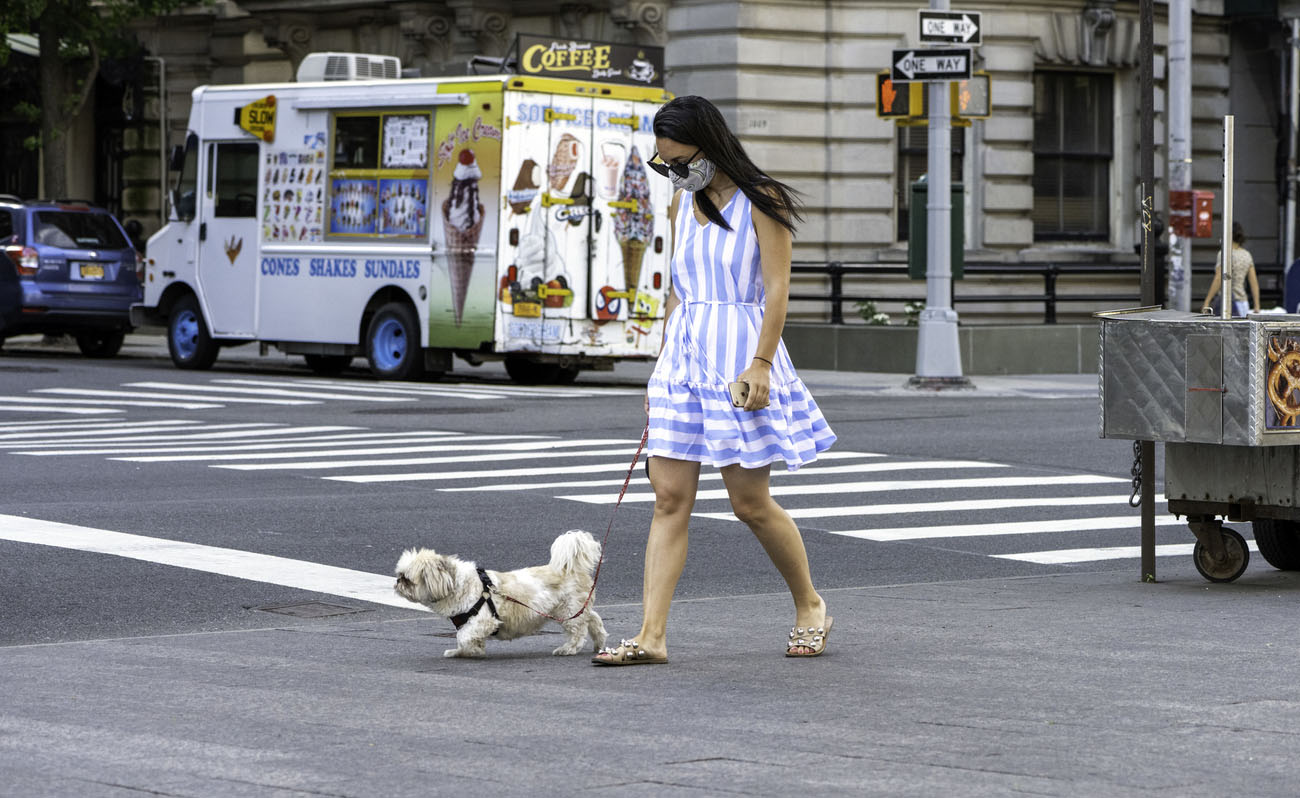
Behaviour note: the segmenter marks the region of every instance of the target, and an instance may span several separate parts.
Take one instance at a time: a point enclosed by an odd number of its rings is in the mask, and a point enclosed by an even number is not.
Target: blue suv
[[[0,311],[0,344],[7,337],[31,333],[73,335],[82,353],[92,357],[112,357],[120,350],[125,334],[131,330],[129,307],[142,300],[144,263],[120,224],[108,211],[77,201],[24,200],[0,194],[0,271],[15,271],[22,301],[17,313]]]

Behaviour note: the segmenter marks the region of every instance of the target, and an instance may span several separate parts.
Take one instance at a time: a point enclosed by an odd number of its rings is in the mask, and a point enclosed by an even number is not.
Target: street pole
[[[1142,305],[1153,306],[1156,302],[1156,292],[1152,228],[1154,173],[1154,85],[1153,0],[1140,0],[1139,43],[1140,78],[1139,101],[1141,109],[1140,136],[1142,240],[1141,245],[1142,274],[1141,281]],[[1154,505],[1155,459],[1154,441],[1144,440],[1139,444],[1139,457],[1142,477],[1140,502],[1141,524],[1140,546],[1141,579],[1146,582],[1156,581]]]
[[[1234,194],[1235,116],[1226,115],[1223,122],[1223,198],[1221,252],[1221,319],[1226,320],[1231,319],[1233,300],[1232,228],[1233,222]]]
[[[1297,135],[1300,115],[1300,19],[1294,18],[1288,20],[1289,40],[1288,54],[1290,63],[1289,75],[1290,79],[1285,88],[1288,95],[1288,112],[1287,133],[1288,155],[1284,230],[1285,232],[1283,269],[1289,269],[1295,258],[1296,248]]]
[[[1192,187],[1190,46],[1191,42],[1191,0],[1170,0],[1168,11],[1169,18],[1168,159],[1168,191],[1190,191]],[[1192,262],[1192,237],[1174,234],[1171,215],[1168,226],[1169,240],[1167,294],[1167,308],[1187,312],[1191,310],[1190,278]],[[1191,220],[1195,223],[1194,212]]]
[[[948,82],[936,81],[928,84],[929,114],[928,151],[926,308],[920,313],[917,342],[916,374],[908,383],[910,387],[932,389],[971,388],[969,380],[963,376],[958,337],[958,315],[952,307],[951,238],[951,135],[950,86]],[[949,0],[931,0],[930,9],[947,11]]]

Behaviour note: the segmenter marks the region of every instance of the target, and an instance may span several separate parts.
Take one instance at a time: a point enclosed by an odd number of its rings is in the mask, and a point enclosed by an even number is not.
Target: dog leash
[[[596,585],[598,581],[605,551],[605,545],[611,531],[614,519],[629,486],[631,477],[634,472],[640,456],[648,440],[649,430],[647,423],[635,454],[619,493],[615,506],[612,511],[607,529],[601,541],[600,554],[597,566],[593,575],[593,583],[587,597],[578,612],[568,618],[559,618],[538,610],[523,602],[498,591],[498,595],[505,601],[519,605],[537,614],[562,623],[576,618],[585,612],[592,599]]]

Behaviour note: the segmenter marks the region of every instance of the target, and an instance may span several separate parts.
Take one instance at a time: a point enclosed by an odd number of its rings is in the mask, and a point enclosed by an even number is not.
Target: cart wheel
[[[1268,563],[1279,570],[1300,570],[1300,524],[1294,521],[1267,519],[1253,521],[1253,530],[1259,552]]]
[[[1221,531],[1225,553],[1223,560],[1219,562],[1214,561],[1205,545],[1198,541],[1194,546],[1193,559],[1198,572],[1207,580],[1213,582],[1230,582],[1236,580],[1246,569],[1249,562],[1249,550],[1243,537],[1233,529],[1223,527]]]

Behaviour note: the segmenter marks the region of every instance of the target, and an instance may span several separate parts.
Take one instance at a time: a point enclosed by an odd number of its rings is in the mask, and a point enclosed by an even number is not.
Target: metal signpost
[[[963,375],[958,336],[958,315],[952,306],[951,217],[951,110],[949,101],[951,80],[970,80],[973,56],[971,47],[894,50],[891,59],[891,81],[900,83],[929,82],[929,123],[928,146],[926,305],[919,318],[915,375],[908,383],[910,387],[931,389],[970,388],[970,381]],[[918,12],[919,41],[975,41],[980,33],[978,15],[949,11],[948,0],[931,0],[931,12]]]

